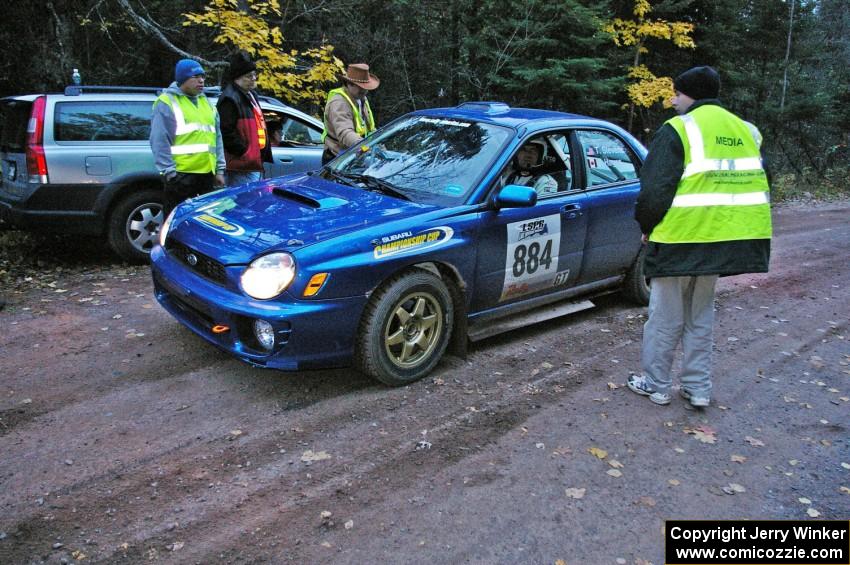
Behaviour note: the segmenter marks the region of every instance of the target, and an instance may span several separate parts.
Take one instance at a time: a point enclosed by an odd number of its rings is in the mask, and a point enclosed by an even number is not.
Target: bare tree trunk
[[[631,133],[632,131],[634,115],[635,106],[630,97],[629,110],[629,114],[628,119],[627,130]],[[635,54],[633,61],[633,68],[637,68],[639,64],[640,60],[640,54],[642,46],[643,41],[640,41],[636,47]]]
[[[459,104],[459,92],[458,69],[460,62],[460,38],[459,34],[460,20],[459,0],[452,1],[451,20],[451,56],[450,71],[451,75],[450,80],[450,93],[451,105],[455,106]]]
[[[147,19],[135,12],[129,3],[129,0],[117,0],[117,2],[125,11],[141,28],[145,32],[152,35],[166,47],[172,51],[185,58],[191,58],[196,60],[206,66],[214,68],[220,68],[227,64],[223,61],[213,62],[192,54],[181,49],[168,40],[158,27]]]
[[[48,1],[46,6],[52,17],[54,24],[54,31],[57,47],[56,53],[59,64],[59,69],[55,72],[60,76],[62,81],[67,82],[70,78],[70,70],[72,66],[69,62],[70,54],[73,42],[69,23],[58,12],[52,1]],[[63,6],[60,6],[59,12],[67,13]]]
[[[793,21],[795,5],[796,5],[796,0],[790,0],[790,6],[789,25],[786,50],[784,65],[784,72],[780,104],[780,112],[784,111],[784,106],[788,81],[788,71],[792,41]]]

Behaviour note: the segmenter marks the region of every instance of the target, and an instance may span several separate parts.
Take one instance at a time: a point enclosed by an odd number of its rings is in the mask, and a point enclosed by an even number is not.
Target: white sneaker
[[[659,392],[649,384],[647,377],[643,375],[630,375],[627,381],[627,386],[631,391],[643,396],[648,396],[650,401],[658,405],[668,405],[671,401],[671,395],[668,393],[663,393]]]
[[[710,404],[710,397],[705,395],[695,395],[688,391],[684,388],[680,388],[680,395],[686,400],[694,407],[708,407]]]

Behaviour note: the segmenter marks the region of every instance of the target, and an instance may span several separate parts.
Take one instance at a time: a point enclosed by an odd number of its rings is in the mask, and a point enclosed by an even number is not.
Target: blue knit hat
[[[182,59],[177,64],[175,68],[175,80],[178,86],[182,85],[187,79],[197,75],[204,75],[206,74],[202,66],[196,61],[189,59]]]

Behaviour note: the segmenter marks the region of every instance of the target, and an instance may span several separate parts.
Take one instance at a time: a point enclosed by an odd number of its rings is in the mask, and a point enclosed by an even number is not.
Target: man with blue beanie
[[[175,81],[158,97],[153,106],[150,140],[156,167],[163,179],[165,195],[164,202],[164,218],[184,199],[210,192],[216,188],[224,186],[225,159],[218,113],[203,93],[205,71],[199,63],[190,59],[182,59],[175,66]]]

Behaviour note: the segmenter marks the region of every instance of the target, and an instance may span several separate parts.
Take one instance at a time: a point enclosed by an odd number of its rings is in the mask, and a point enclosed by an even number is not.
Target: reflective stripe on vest
[[[761,136],[757,128],[718,106],[706,105],[668,121],[680,137],[685,151],[684,171],[670,209],[648,237],[650,241],[662,243],[698,243],[771,238],[771,231],[769,189],[760,156]]]
[[[175,119],[175,135],[171,149],[177,171],[188,173],[214,173],[216,165],[216,134],[215,125],[216,113],[204,95],[199,96],[197,106],[186,96],[175,97],[172,93],[164,93],[153,103],[166,103],[171,109]]]
[[[256,124],[257,130],[258,145],[261,150],[266,147],[267,142],[266,125],[261,107],[259,105],[253,94],[249,92],[248,95],[251,105],[254,119]]]
[[[352,100],[344,87],[342,87],[329,91],[327,97],[326,104],[330,102],[334,96],[339,95],[343,97],[348,103],[352,111],[354,119],[355,132],[363,139],[376,130],[373,114],[367,98],[365,101],[365,111],[367,120],[365,123],[356,105]],[[325,120],[324,128],[321,138],[323,142],[328,135],[328,125]]]

